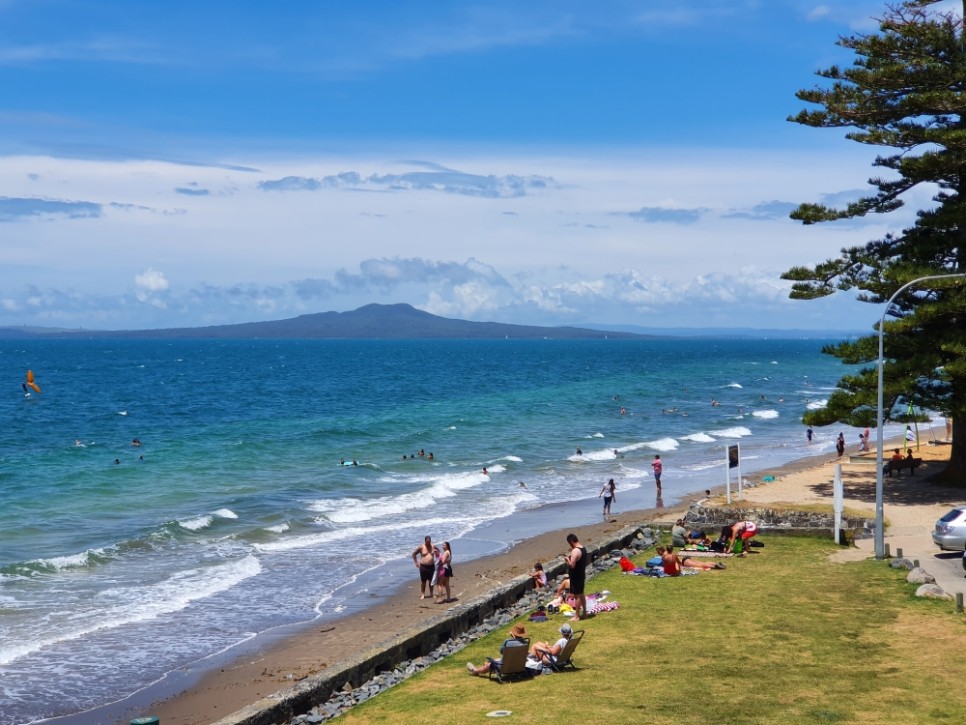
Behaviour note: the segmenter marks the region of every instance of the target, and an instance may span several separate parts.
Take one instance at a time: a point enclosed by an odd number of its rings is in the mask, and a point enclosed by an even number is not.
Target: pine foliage
[[[845,128],[851,141],[889,149],[873,161],[884,173],[868,180],[874,192],[839,209],[804,202],[790,216],[808,225],[892,211],[903,206],[903,194],[923,184],[935,190],[932,207],[918,211],[913,227],[841,251],[840,256],[810,267],[793,267],[782,276],[793,283],[790,295],[793,299],[816,299],[840,291],[857,290],[857,299],[876,304],[886,303],[902,286],[924,276],[966,274],[966,67],[965,0],[963,12],[940,11],[935,0],[909,0],[887,7],[879,22],[879,33],[839,38],[838,44],[854,52],[854,62],[848,69],[835,66],[818,72],[823,84],[797,93],[797,98],[812,105],[788,120],[817,128]],[[966,483],[966,278],[955,278],[916,283],[898,295],[884,316],[884,403],[886,418],[910,405],[938,411],[963,423],[954,427],[949,478]],[[876,415],[878,332],[868,337],[829,347],[824,351],[849,363],[871,365],[843,378],[825,410],[810,412],[804,420],[815,425],[846,421],[859,426],[874,423]]]

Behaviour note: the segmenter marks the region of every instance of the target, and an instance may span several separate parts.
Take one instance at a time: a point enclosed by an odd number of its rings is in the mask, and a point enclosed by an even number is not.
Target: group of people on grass
[[[552,666],[555,660],[565,648],[573,635],[571,624],[564,622],[558,630],[561,637],[553,644],[542,641],[531,644],[528,651],[528,660],[537,663],[541,666]],[[516,623],[510,630],[510,639],[505,640],[500,649],[501,656],[507,648],[527,646],[527,634],[524,624]],[[477,667],[471,662],[467,662],[467,670],[473,675],[480,676],[488,674],[494,668],[498,669],[502,664],[502,657],[496,659],[488,658],[486,662]]]
[[[708,550],[743,555],[751,540],[758,532],[757,523],[750,521],[740,521],[724,526],[717,541],[713,541],[702,531],[685,529],[684,519],[678,519],[671,531],[672,540],[669,545],[656,548],[666,575],[679,576],[683,569],[706,570],[722,570],[726,568],[722,562],[703,562],[684,551],[683,557],[675,553],[675,547],[699,546]],[[584,588],[587,552],[575,534],[571,533],[566,537],[570,550],[566,556],[568,575],[563,578],[556,590],[557,597],[567,596],[574,609],[573,622],[587,616]],[[528,652],[528,660],[541,665],[551,666],[556,658],[566,647],[574,632],[569,623],[564,623],[559,630],[561,637],[555,643],[537,642],[531,645]],[[468,661],[466,667],[470,674],[477,676],[487,675],[494,668],[498,670],[502,663],[502,655],[507,648],[527,646],[527,633],[524,625],[518,622],[510,629],[510,636],[500,648],[501,658],[489,658],[480,666]],[[548,587],[548,579],[542,563],[537,562],[530,574],[536,589]],[[431,544],[428,536],[425,546]]]

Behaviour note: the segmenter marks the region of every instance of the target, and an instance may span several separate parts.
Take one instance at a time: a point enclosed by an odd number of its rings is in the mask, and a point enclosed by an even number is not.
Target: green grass
[[[718,723],[962,723],[966,712],[966,693],[961,676],[966,670],[966,623],[952,603],[917,599],[903,572],[873,560],[848,564],[830,564],[827,557],[835,548],[830,542],[808,537],[761,537],[768,545],[745,558],[728,560],[726,571],[663,579],[623,575],[616,568],[590,581],[588,591],[609,590],[622,607],[579,624],[587,633],[574,658],[580,670],[503,684],[468,675],[465,661],[481,662],[496,653],[507,632],[500,630],[341,717],[343,723],[484,723],[490,710],[511,710],[514,723],[662,723],[711,725]],[[562,618],[558,614],[545,623],[525,623],[532,640],[555,641]]]

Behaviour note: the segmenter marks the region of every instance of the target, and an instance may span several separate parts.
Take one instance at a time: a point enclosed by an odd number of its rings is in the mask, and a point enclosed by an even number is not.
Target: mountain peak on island
[[[103,331],[72,331],[56,330],[23,332],[21,336],[55,338],[93,337],[141,339],[526,339],[639,339],[651,336],[628,332],[605,331],[573,327],[547,327],[488,322],[475,322],[436,316],[405,303],[389,304],[371,303],[352,311],[312,313],[282,320],[202,327],[143,330]],[[18,328],[4,328],[0,333],[14,333]]]

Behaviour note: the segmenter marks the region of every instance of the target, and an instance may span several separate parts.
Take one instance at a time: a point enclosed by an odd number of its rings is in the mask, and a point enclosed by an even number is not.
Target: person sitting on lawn
[[[681,567],[704,571],[718,569],[725,569],[725,564],[718,562],[714,563],[698,560],[686,554],[682,557],[677,557]],[[673,545],[667,548],[668,553],[673,553]]]
[[[556,594],[557,598],[563,598],[570,589],[570,578],[567,576],[565,576],[557,587]]]
[[[513,626],[510,631],[511,638],[504,641],[500,649],[500,655],[507,647],[517,647],[526,646],[525,639],[527,635],[524,625],[518,623]],[[488,674],[494,665],[498,667],[502,662],[502,658],[494,660],[488,659],[485,663],[478,667],[474,666],[472,662],[467,662],[467,668],[470,674],[479,676]]]
[[[573,630],[569,624],[565,622],[559,629],[559,632],[562,636],[557,642],[552,645],[546,642],[538,642],[532,645],[530,649],[530,655],[536,659],[547,665],[552,664],[553,658],[557,657],[563,651],[573,634]]]
[[[661,557],[662,565],[665,575],[670,576],[680,576],[681,572],[681,568],[680,563],[677,557],[673,552],[673,547],[669,547],[657,546],[656,553]]]
[[[684,520],[679,518],[671,529],[672,544],[680,548],[685,547],[689,542],[688,530],[684,526]]]

